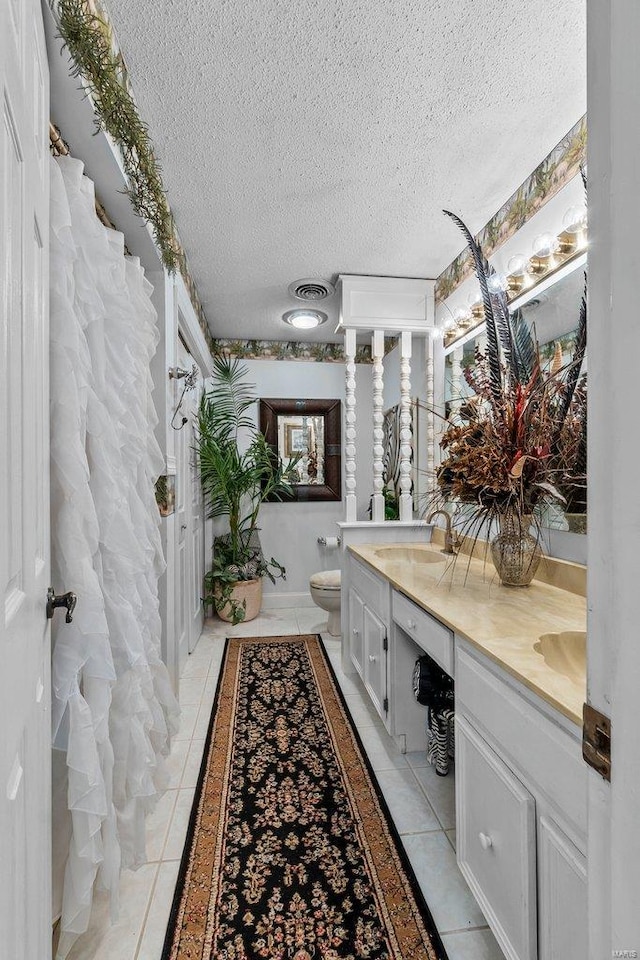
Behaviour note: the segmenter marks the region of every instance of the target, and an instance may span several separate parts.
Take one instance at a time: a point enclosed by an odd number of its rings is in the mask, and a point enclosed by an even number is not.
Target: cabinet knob
[[[410,619],[408,620],[407,621],[407,627],[411,630],[415,630],[416,626],[416,622],[414,620]]]
[[[484,850],[487,850],[493,846],[493,842],[491,837],[483,832],[480,832],[479,835],[480,844]]]
[[[377,661],[377,656],[373,655],[369,655],[369,662],[371,662],[372,663]]]
[[[352,630],[353,637],[354,636],[358,636],[359,632],[359,630],[358,629],[354,627]]]

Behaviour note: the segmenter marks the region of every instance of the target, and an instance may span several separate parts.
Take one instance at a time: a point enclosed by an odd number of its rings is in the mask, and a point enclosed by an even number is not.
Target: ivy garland
[[[60,34],[74,64],[72,72],[73,77],[81,77],[88,89],[95,106],[97,127],[107,131],[120,148],[129,185],[128,193],[136,213],[150,224],[165,267],[172,274],[180,264],[172,216],[167,200],[159,164],[154,152],[147,125],[140,118],[135,102],[126,87],[126,70],[112,43],[110,27],[91,9],[89,0],[49,0],[53,12],[57,14]]]

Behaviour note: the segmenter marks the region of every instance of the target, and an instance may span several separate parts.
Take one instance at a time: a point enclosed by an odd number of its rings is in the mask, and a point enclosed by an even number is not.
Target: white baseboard
[[[314,603],[309,592],[287,592],[285,593],[263,593],[262,604],[262,608],[267,609],[276,609],[296,607],[312,607],[316,605]]]

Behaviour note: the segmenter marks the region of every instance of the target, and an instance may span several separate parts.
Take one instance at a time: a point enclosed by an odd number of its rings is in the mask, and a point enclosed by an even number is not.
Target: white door
[[[638,0],[617,0],[613,3],[587,2],[588,74],[589,313],[588,534],[588,702],[611,720],[611,782],[607,782],[594,770],[589,771],[588,849],[587,854],[588,888],[589,960],[614,957],[640,957],[640,817],[640,698],[637,691],[640,674],[639,608],[640,558],[640,498],[638,494],[638,357],[640,353],[640,325],[637,321],[640,259],[636,233],[640,219],[640,192],[638,188],[638,158],[640,151],[640,116],[638,112],[640,11]],[[599,750],[606,750],[606,738],[602,735]]]
[[[14,960],[45,960],[51,952],[50,830],[51,804],[50,741],[50,631],[46,615],[46,595],[50,576],[48,428],[48,232],[49,228],[48,69],[39,0],[4,0],[0,5],[0,68],[2,120],[0,174],[0,305],[0,579],[3,607],[0,619],[0,892],[0,954]]]
[[[175,608],[178,649],[179,673],[181,675],[187,657],[190,651],[190,547],[188,534],[191,510],[190,471],[189,461],[190,451],[190,426],[189,421],[181,426],[183,418],[190,417],[186,410],[188,393],[184,395],[183,406],[174,421],[177,430],[176,447],[176,588]],[[177,358],[178,366],[190,371],[191,359],[183,344],[179,341]],[[183,381],[175,379],[175,403],[177,407],[183,389]]]
[[[201,380],[197,389],[185,392],[175,426],[182,426],[177,436],[176,505],[177,535],[177,589],[176,606],[179,642],[179,660],[181,669],[187,655],[195,648],[202,631],[203,622],[202,585],[204,566],[204,521],[202,495],[194,447],[195,440],[194,419],[202,387]],[[190,372],[195,362],[185,344],[180,339],[177,352],[178,366]],[[176,380],[176,404],[183,389],[183,381]]]
[[[204,512],[202,490],[194,447],[194,419],[202,391],[202,381],[200,381],[197,389],[189,394],[189,422],[184,428],[189,430],[189,449],[191,510],[190,519],[191,545],[191,569],[189,623],[190,638],[189,643],[189,652],[193,651],[201,634],[204,622],[204,610],[202,601],[204,569]]]

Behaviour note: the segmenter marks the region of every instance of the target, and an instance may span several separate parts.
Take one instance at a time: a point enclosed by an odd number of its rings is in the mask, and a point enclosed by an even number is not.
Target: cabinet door
[[[364,610],[364,682],[375,707],[384,720],[387,710],[386,691],[387,687],[386,668],[386,639],[387,633],[385,624],[365,605]]]
[[[557,825],[545,816],[541,816],[539,822],[539,933],[540,945],[539,960],[583,960],[588,954],[587,878],[585,858]]]
[[[352,588],[349,589],[349,624],[350,636],[349,640],[351,659],[359,675],[364,679],[363,667],[364,645],[364,604],[358,592]]]
[[[533,798],[494,751],[463,717],[456,715],[456,810],[458,863],[508,960],[535,960],[537,935],[535,802]]]

